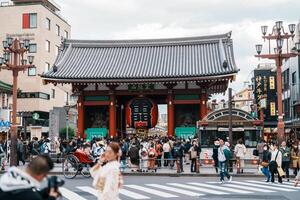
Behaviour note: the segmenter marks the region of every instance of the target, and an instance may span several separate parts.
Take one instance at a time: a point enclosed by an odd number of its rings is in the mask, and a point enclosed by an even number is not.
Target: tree
[[[74,128],[69,126],[68,129],[68,137],[69,139],[74,137],[75,135],[75,130]],[[67,127],[63,127],[65,128],[60,129],[59,134],[60,137],[65,139],[67,135]]]

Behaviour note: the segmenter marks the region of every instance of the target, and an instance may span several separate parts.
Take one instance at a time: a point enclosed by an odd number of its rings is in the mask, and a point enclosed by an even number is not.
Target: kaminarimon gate
[[[65,40],[53,67],[50,71],[42,75],[45,83],[62,84],[71,84],[74,95],[78,95],[78,135],[85,137],[89,134],[102,132],[112,137],[124,136],[127,130],[136,130],[137,134],[143,134],[156,125],[158,117],[157,104],[165,104],[167,108],[167,136],[172,136],[196,130],[196,122],[204,118],[208,114],[207,102],[211,95],[226,92],[229,81],[233,81],[238,70],[234,60],[233,45],[230,32],[225,34],[195,37],[164,39],[130,40]]]

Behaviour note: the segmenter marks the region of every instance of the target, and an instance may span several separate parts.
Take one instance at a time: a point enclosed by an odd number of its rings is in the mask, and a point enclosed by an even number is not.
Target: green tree
[[[70,139],[74,137],[75,137],[75,129],[69,126],[68,129],[68,138]],[[60,129],[59,134],[60,137],[65,139],[67,134],[67,127],[63,127],[65,128]]]

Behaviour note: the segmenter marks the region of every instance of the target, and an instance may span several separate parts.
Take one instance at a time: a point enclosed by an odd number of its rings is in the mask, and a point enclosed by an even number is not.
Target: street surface
[[[241,178],[235,177],[231,183],[219,184],[217,177],[182,177],[142,176],[128,176],[124,178],[124,186],[120,193],[120,200],[137,199],[148,199],[159,200],[163,199],[178,200],[189,200],[200,199],[219,200],[223,199],[252,200],[265,200],[269,199],[276,200],[299,200],[300,187],[295,188],[291,183],[293,182],[281,184],[274,183],[274,184],[264,182],[263,178]],[[63,195],[63,200],[96,200],[97,193],[91,185],[92,183],[92,178],[84,178],[80,176],[72,180],[66,180],[66,184],[61,188],[61,192]]]

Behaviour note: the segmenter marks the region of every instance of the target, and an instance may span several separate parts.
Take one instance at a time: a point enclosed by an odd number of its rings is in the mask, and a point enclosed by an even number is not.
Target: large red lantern
[[[158,108],[157,104],[150,99],[145,97],[140,97],[130,100],[126,106],[126,119],[127,127],[139,129],[146,128],[150,129],[156,126],[158,119]]]

